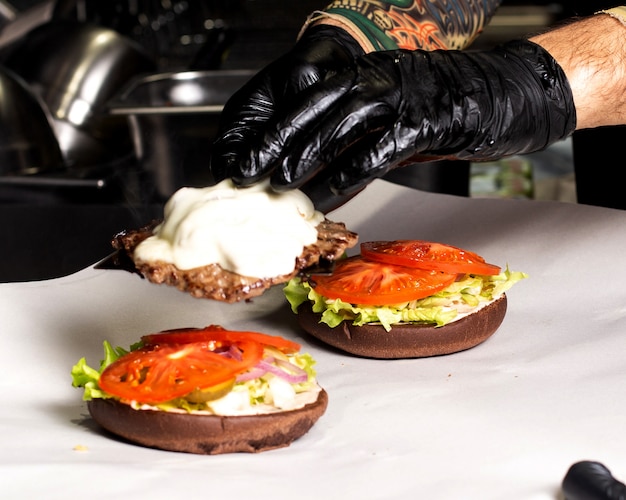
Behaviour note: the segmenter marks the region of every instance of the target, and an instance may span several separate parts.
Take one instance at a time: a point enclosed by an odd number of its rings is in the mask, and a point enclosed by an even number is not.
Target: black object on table
[[[575,463],[571,466],[563,480],[562,485],[562,489],[565,500],[626,500],[626,485],[614,477],[609,469],[600,462],[590,461],[583,461]]]

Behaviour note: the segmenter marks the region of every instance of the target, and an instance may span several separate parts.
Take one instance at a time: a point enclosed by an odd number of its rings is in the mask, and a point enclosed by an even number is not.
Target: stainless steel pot
[[[225,103],[255,72],[251,70],[206,70],[155,74],[136,78],[117,96],[109,103],[110,113],[115,116],[124,116],[128,118],[132,130],[135,153],[142,169],[150,176],[155,187],[155,197],[166,200],[174,191],[183,186],[204,186],[213,183],[209,170],[209,159],[212,143],[217,133],[219,117]]]
[[[15,175],[32,174],[55,170],[63,167],[63,158],[55,135],[53,131],[50,118],[43,104],[31,91],[27,85],[22,79],[6,68],[0,66],[0,175]]]
[[[71,21],[53,21],[37,27],[11,47],[4,64],[20,75],[43,100],[52,114],[54,129],[68,167],[91,165],[108,161],[132,152],[132,143],[126,121],[106,114],[106,103],[114,95],[132,78],[140,74],[154,71],[154,63],[138,44],[112,30],[92,25]]]

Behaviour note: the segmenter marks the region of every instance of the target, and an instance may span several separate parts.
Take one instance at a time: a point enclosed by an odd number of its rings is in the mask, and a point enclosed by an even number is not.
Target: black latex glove
[[[601,463],[589,461],[584,461],[576,463],[570,467],[562,483],[562,490],[566,500],[626,500],[626,485],[614,478],[609,470]]]
[[[540,150],[572,133],[575,127],[575,110],[570,87],[562,70],[550,55],[537,44],[519,40],[488,51],[476,52],[448,51],[395,51],[371,53],[357,59],[351,68],[310,88],[276,121],[271,121],[261,142],[252,142],[247,156],[230,170],[230,175],[240,182],[252,181],[270,175],[275,189],[281,190],[300,187],[314,177],[319,185],[321,179],[330,185],[335,193],[349,193],[361,189],[370,181],[415,155],[473,160],[490,159]]]
[[[263,175],[256,175],[247,169],[241,174],[240,165],[248,163],[251,144],[258,144],[265,131],[265,127],[274,117],[279,108],[291,102],[298,93],[328,76],[344,69],[351,64],[355,58],[363,54],[363,50],[357,42],[343,30],[328,25],[319,25],[306,30],[290,52],[270,64],[256,75],[228,100],[220,116],[219,132],[212,149],[210,169],[216,182],[231,177],[237,184],[248,185],[257,181]]]

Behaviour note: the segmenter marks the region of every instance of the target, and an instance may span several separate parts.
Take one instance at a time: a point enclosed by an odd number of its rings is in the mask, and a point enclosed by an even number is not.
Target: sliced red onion
[[[267,371],[293,384],[307,381],[308,377],[306,372],[288,361],[277,359],[276,361],[276,365],[268,363],[266,367]],[[264,361],[260,362],[264,364]]]
[[[262,367],[257,365],[257,366],[241,374],[236,377],[236,382],[243,382],[255,379],[261,377],[267,373],[266,369]]]
[[[246,381],[261,377],[267,373],[271,373],[283,379],[292,384],[305,382],[309,379],[306,371],[288,361],[271,357],[267,357],[259,362],[254,368],[245,373],[241,374],[237,377],[237,381]]]
[[[259,378],[266,374],[268,370],[266,364],[274,362],[274,356],[268,356],[262,360],[253,368],[244,373],[237,376],[236,381],[247,381]]]

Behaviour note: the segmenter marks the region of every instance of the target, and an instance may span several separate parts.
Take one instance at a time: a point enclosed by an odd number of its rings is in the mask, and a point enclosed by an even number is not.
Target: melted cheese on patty
[[[224,269],[246,276],[265,278],[284,275],[293,271],[296,259],[305,247],[317,241],[317,225],[324,220],[324,215],[315,209],[310,199],[300,190],[292,190],[280,193],[274,192],[267,181],[243,188],[236,187],[229,179],[214,186],[203,188],[181,188],[170,199],[165,206],[163,222],[155,228],[154,234],[138,245],[134,256],[144,261],[161,261],[173,264],[179,269],[186,270],[217,263]]]

